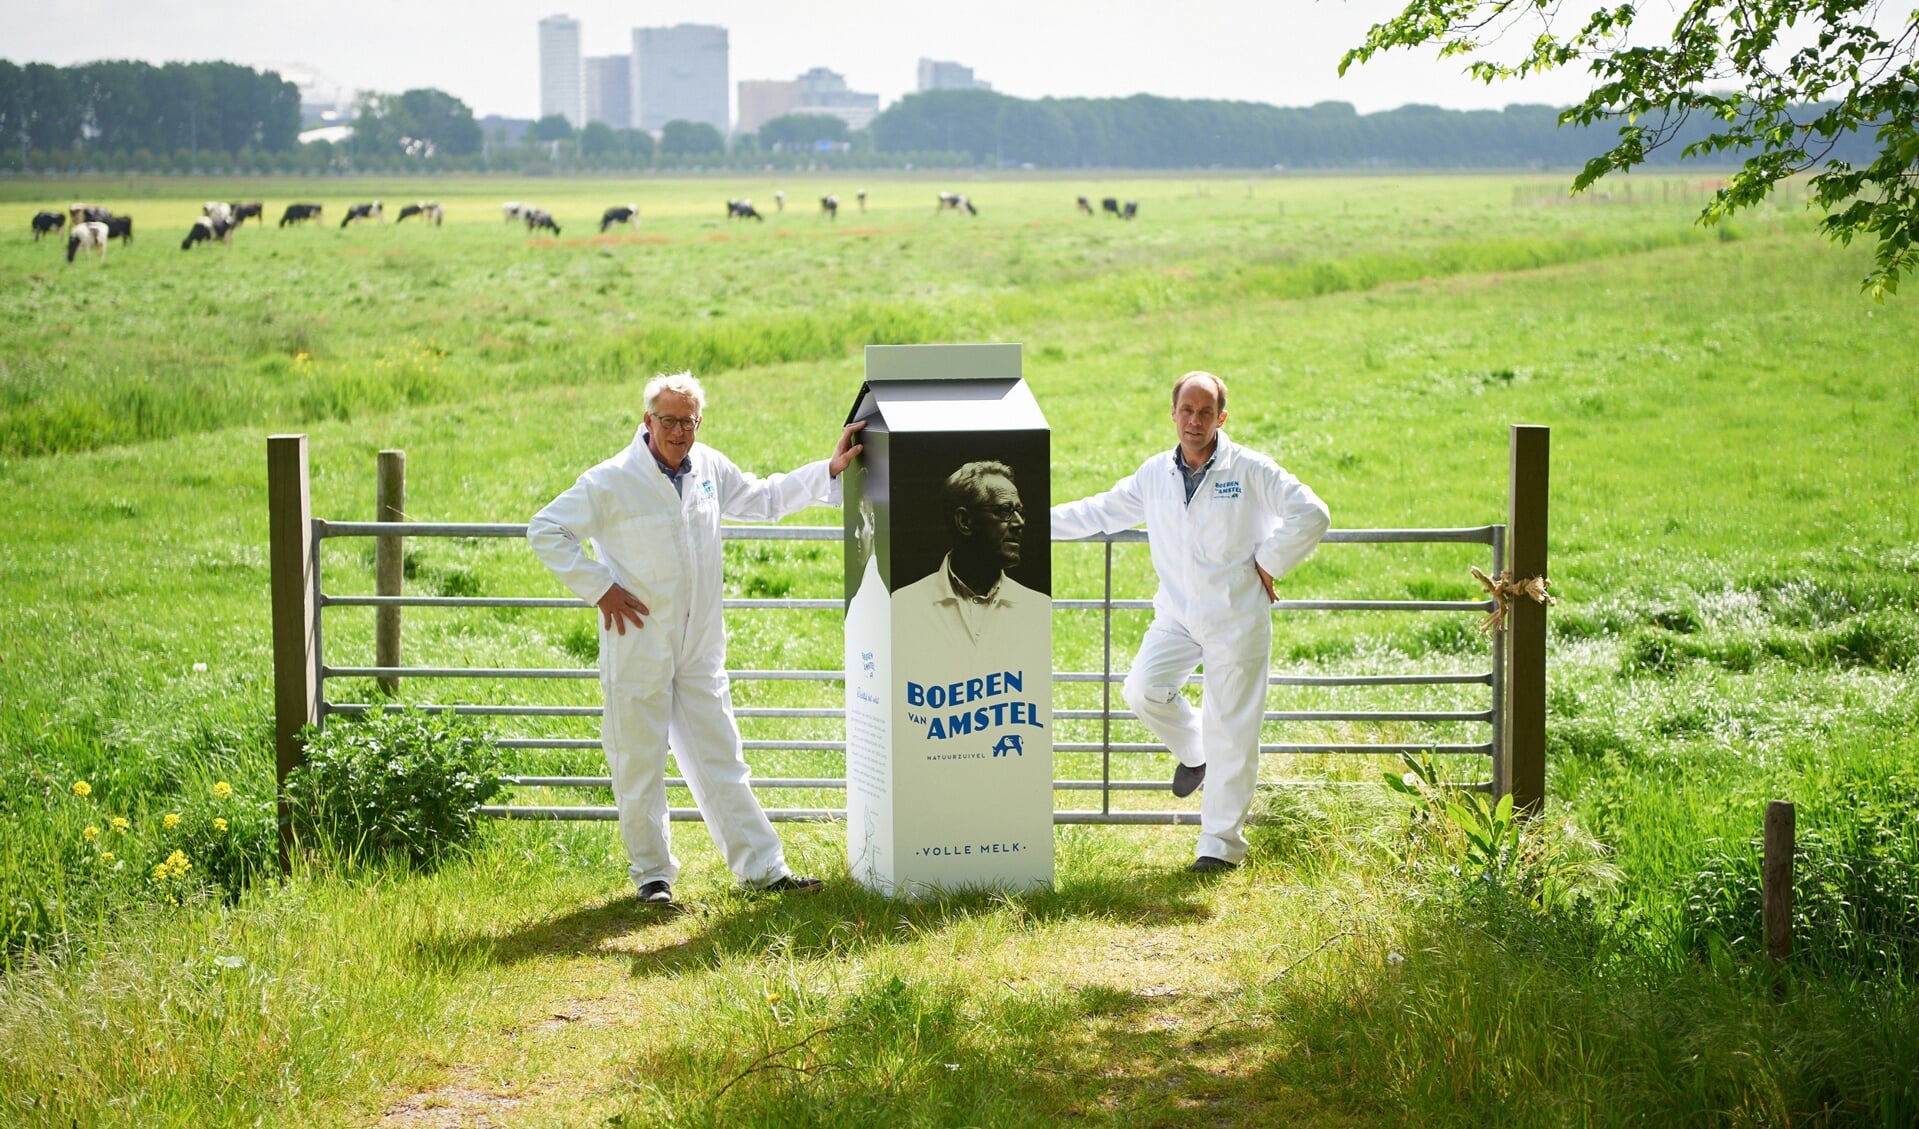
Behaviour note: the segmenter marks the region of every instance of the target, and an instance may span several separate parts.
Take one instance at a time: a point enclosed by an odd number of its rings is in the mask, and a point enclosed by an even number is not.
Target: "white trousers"
[[[730,681],[723,670],[705,673],[676,672],[666,684],[637,687],[603,681],[605,704],[602,737],[631,877],[636,886],[655,880],[675,882],[681,866],[670,850],[670,823],[664,773],[669,746],[712,838],[729,868],[745,886],[758,887],[788,875],[781,842],[753,792],[730,697]]]
[[[1201,799],[1201,830],[1195,854],[1239,863],[1248,851],[1242,830],[1256,791],[1259,761],[1258,750],[1271,648],[1271,616],[1263,615],[1231,637],[1231,644],[1204,645],[1175,620],[1158,615],[1146,632],[1122,690],[1129,707],[1184,766],[1207,766]],[[1195,711],[1180,689],[1202,662],[1205,668],[1201,707]]]

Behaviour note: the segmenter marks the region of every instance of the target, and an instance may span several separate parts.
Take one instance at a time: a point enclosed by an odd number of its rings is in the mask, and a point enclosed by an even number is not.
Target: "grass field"
[[[29,1124],[1228,1124],[1911,1124],[1919,1112],[1919,690],[1919,315],[1858,297],[1866,254],[1827,247],[1792,203],[1702,230],[1698,180],[1639,181],[1604,200],[1566,205],[1554,177],[1439,178],[353,182],[351,199],[441,199],[448,224],[339,228],[342,182],[0,182],[0,555],[0,937],[0,1120]],[[272,791],[263,436],[308,433],[316,515],[371,517],[375,451],[407,450],[409,510],[421,520],[519,520],[632,436],[641,382],[660,368],[694,366],[714,396],[702,438],[762,473],[825,454],[858,382],[864,342],[1016,340],[1054,432],[1056,501],[1104,487],[1166,441],[1165,385],[1198,365],[1232,382],[1233,435],[1276,456],[1328,500],[1339,528],[1502,521],[1509,422],[1553,427],[1549,806],[1523,856],[1562,896],[1476,878],[1459,842],[1409,824],[1404,803],[1378,787],[1274,788],[1247,867],[1216,883],[1183,874],[1191,829],[1062,828],[1054,892],[886,903],[846,881],[840,826],[788,826],[788,855],[835,885],[804,903],[737,894],[699,828],[680,828],[687,912],[650,916],[631,901],[611,828],[504,825],[434,872],[323,863],[237,899],[149,875],[176,842],[215,817],[262,834]],[[1277,624],[1276,666],[1310,672],[1479,663],[1469,622],[1299,616]],[[581,614],[507,612],[409,619],[409,662],[579,666],[593,657]],[[1794,799],[1811,874],[1790,990],[1775,1003],[1747,912],[1762,806]],[[1474,557],[1329,546],[1286,582],[1287,596],[1468,596]],[[559,594],[523,549],[417,541],[415,591]],[[26,236],[32,210],[82,198],[137,216],[138,240],[94,265]],[[231,248],[178,249],[201,199],[325,202],[328,227],[242,230]],[[837,666],[831,619],[764,618],[733,630],[732,666]],[[837,553],[737,548],[728,579],[736,593],[836,594]],[[1319,786],[1374,779],[1394,762],[1281,758],[1267,776]],[[550,207],[565,236],[535,240],[498,219],[508,198]],[[1088,670],[1097,630],[1058,613],[1059,666]],[[371,556],[330,548],[329,589],[370,591]],[[1055,592],[1096,592],[1097,559],[1061,546]],[[370,619],[328,619],[328,653],[371,656]],[[1137,223],[1076,216],[1076,194],[1139,199]],[[638,202],[639,229],[596,236],[601,207]],[[940,188],[968,190],[981,216],[934,215]],[[761,775],[833,767],[816,756],[755,760]],[[769,211],[763,225],[723,220],[734,195]],[[1150,584],[1143,552],[1119,560],[1121,584]],[[478,691],[591,701],[583,687]],[[827,190],[844,201],[836,224],[810,206]]]

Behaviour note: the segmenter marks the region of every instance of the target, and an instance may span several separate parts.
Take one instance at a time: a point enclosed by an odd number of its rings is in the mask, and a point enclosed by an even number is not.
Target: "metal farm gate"
[[[276,435],[268,440],[278,781],[303,760],[302,728],[403,705],[328,700],[329,680],[369,677],[390,694],[401,680],[597,680],[593,668],[486,668],[400,665],[401,608],[590,609],[575,597],[405,595],[402,580],[402,538],[525,538],[526,524],[414,523],[398,519],[404,508],[403,455],[381,453],[378,522],[341,522],[311,517],[305,435]],[[1488,637],[1482,670],[1338,675],[1271,674],[1268,687],[1484,687],[1483,703],[1460,709],[1267,710],[1265,722],[1373,726],[1391,723],[1462,724],[1484,733],[1484,740],[1261,743],[1261,754],[1465,754],[1489,758],[1491,790],[1535,811],[1544,799],[1546,501],[1549,436],[1546,427],[1512,427],[1509,524],[1462,528],[1331,530],[1326,544],[1465,544],[1485,546],[1486,572],[1500,584],[1484,599],[1281,600],[1274,610],[1301,612],[1446,612],[1483,617],[1500,612]],[[1053,672],[1055,685],[1092,684],[1099,688],[1098,708],[1055,708],[1055,724],[1098,729],[1098,740],[1055,740],[1057,754],[1098,754],[1099,776],[1054,780],[1056,793],[1098,792],[1099,808],[1055,808],[1054,823],[1197,824],[1198,810],[1146,810],[1114,806],[1116,793],[1165,790],[1165,780],[1115,778],[1114,758],[1166,752],[1159,743],[1114,741],[1112,724],[1135,716],[1114,706],[1113,688],[1125,678],[1113,665],[1113,615],[1151,610],[1151,599],[1114,596],[1114,547],[1146,543],[1145,530],[1084,539],[1104,553],[1104,585],[1100,596],[1054,598],[1056,612],[1102,615],[1101,670]],[[376,595],[330,595],[322,585],[321,549],[328,540],[375,538]],[[376,659],[373,665],[334,665],[323,652],[323,621],[329,608],[376,608]],[[467,703],[452,699],[411,708],[502,719],[598,718],[600,706]],[[726,540],[841,542],[839,527],[741,526],[723,527]],[[613,807],[509,804],[483,809],[493,816],[535,819],[614,819]],[[844,610],[843,599],[765,598],[725,600],[728,617],[772,610],[810,610],[835,616]],[[843,707],[745,706],[736,709],[743,727],[770,719],[829,721],[844,717]],[[842,670],[729,670],[736,684],[772,681],[842,683]],[[598,738],[506,735],[497,744],[508,750],[598,750]],[[748,754],[773,750],[844,753],[844,740],[756,738],[744,742]],[[842,776],[754,776],[756,790],[844,790]],[[606,788],[608,777],[523,774],[504,777],[518,788]],[[843,807],[766,808],[773,820],[844,819]],[[1533,600],[1507,598],[1525,580],[1533,581]],[[696,808],[673,808],[673,820],[699,820]],[[282,786],[283,863],[287,828]]]

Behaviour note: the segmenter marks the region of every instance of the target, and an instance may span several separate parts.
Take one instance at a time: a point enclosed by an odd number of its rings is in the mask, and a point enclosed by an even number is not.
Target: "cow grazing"
[[[116,216],[106,222],[108,238],[120,238],[124,245],[131,243],[133,236],[133,222],[131,216]]]
[[[1077,208],[1080,213],[1090,216],[1095,214],[1093,209],[1090,204],[1088,197],[1081,195],[1076,197]]]
[[[252,202],[235,202],[230,205],[233,223],[236,228],[245,220],[250,218],[264,223],[264,204],[260,200]]]
[[[316,204],[296,203],[289,204],[279,222],[279,227],[283,228],[291,224],[296,224],[309,220],[320,221],[322,213],[322,205]]]
[[[865,213],[867,204],[867,191],[862,189],[858,192],[856,197],[859,209],[861,213]]]
[[[603,235],[614,223],[625,223],[630,226],[636,223],[638,211],[636,203],[627,205],[609,207],[604,211],[601,222],[600,231]]]
[[[1109,213],[1116,217],[1120,216],[1120,210],[1119,201],[1115,198],[1108,197],[1101,200],[1101,205],[1102,211]]]
[[[763,217],[754,207],[749,199],[742,198],[727,201],[727,216],[729,220],[751,218],[763,222]]]
[[[403,222],[412,217],[416,216],[439,227],[443,222],[443,207],[436,201],[420,201],[415,203],[403,206],[395,222]]]
[[[32,220],[33,238],[38,242],[45,234],[62,232],[67,223],[67,215],[43,210],[36,213]]]
[[[776,190],[774,195],[776,207],[776,212],[784,212],[785,194],[783,190]]]
[[[112,218],[112,212],[104,207],[82,203],[74,203],[68,207],[68,219],[70,224],[78,224],[88,222],[98,222],[103,223]]]
[[[230,225],[234,224],[234,206],[228,202],[208,202],[203,205],[203,215],[218,222]]]
[[[342,230],[357,219],[373,219],[384,224],[382,201],[377,201],[350,205],[341,225]]]
[[[104,262],[108,239],[107,223],[98,221],[84,221],[72,225],[67,248],[67,262],[72,263],[80,250],[84,249],[94,254],[100,262]]]
[[[561,229],[547,210],[535,208],[528,208],[524,214],[525,223],[529,233],[542,229],[549,229],[556,238],[561,234]]]
[[[1137,201],[1133,200],[1127,200],[1119,218],[1130,221],[1136,217],[1138,208]]]
[[[230,246],[233,228],[233,224],[211,217],[203,216],[195,219],[194,223],[180,246],[183,251],[189,250],[196,243],[219,241]]]
[[[822,214],[836,220],[839,203],[836,195],[828,195],[821,197],[820,203]]]
[[[977,211],[967,195],[945,192],[940,192],[938,196],[938,203],[936,207],[936,214],[947,210],[964,211],[970,215],[978,215]]]
[[[526,212],[531,208],[523,202],[513,201],[502,203],[503,221],[510,224],[511,223],[524,220]]]

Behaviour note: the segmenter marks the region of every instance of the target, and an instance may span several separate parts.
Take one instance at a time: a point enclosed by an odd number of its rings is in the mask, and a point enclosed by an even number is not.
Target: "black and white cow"
[[[108,239],[108,230],[106,222],[96,221],[83,221],[72,225],[67,246],[67,261],[70,263],[74,261],[78,252],[84,249],[94,254],[100,262],[104,262]]]
[[[785,199],[785,194],[783,190],[777,190],[774,194],[776,208],[776,212],[783,212]]]
[[[235,206],[231,203],[214,201],[205,203],[203,207],[203,215],[216,221],[231,226],[235,226],[234,212]]]
[[[754,207],[750,199],[742,198],[727,201],[727,216],[729,220],[751,218],[763,222],[763,217]]]
[[[112,212],[104,207],[82,203],[74,203],[68,207],[68,219],[70,224],[78,224],[88,222],[98,222],[103,223],[112,218]]]
[[[264,204],[261,200],[251,202],[235,202],[230,205],[233,225],[237,228],[245,220],[251,218],[263,223]]]
[[[38,241],[45,235],[62,231],[67,223],[67,216],[63,214],[44,210],[36,213],[32,220],[33,238]]]
[[[283,228],[291,224],[296,224],[309,220],[320,221],[322,214],[322,205],[318,204],[295,203],[289,204],[279,222],[279,227]]]
[[[395,222],[403,222],[412,217],[417,216],[435,226],[441,226],[443,222],[443,208],[437,201],[421,201],[403,206]]]
[[[959,211],[963,210],[970,215],[978,215],[977,211],[967,195],[945,192],[940,192],[938,196],[938,203],[936,207],[936,214],[948,210]]]
[[[1102,199],[1101,204],[1102,211],[1110,214],[1116,217],[1120,216],[1120,208],[1118,198],[1109,197]]]
[[[1095,214],[1087,196],[1081,195],[1076,197],[1077,210],[1081,213],[1090,216]]]
[[[857,201],[860,212],[865,214],[867,203],[867,191],[863,189],[857,192]]]
[[[1127,200],[1119,218],[1126,220],[1131,220],[1136,218],[1138,206],[1136,200]]]
[[[636,222],[638,211],[636,203],[627,205],[609,207],[604,211],[601,222],[600,231],[603,235],[614,223],[625,223],[631,226]]]
[[[561,229],[549,212],[543,209],[535,208],[528,208],[524,214],[525,223],[529,233],[542,229],[550,229],[555,237],[561,236]]]
[[[820,201],[822,214],[836,221],[839,203],[836,195],[827,195],[822,197]]]
[[[503,220],[506,224],[524,220],[526,213],[531,207],[523,202],[511,201],[502,203]]]
[[[381,201],[376,200],[371,202],[350,205],[341,225],[342,230],[357,219],[372,219],[384,224],[383,210]]]
[[[121,239],[124,245],[131,243],[133,236],[133,222],[131,216],[115,216],[106,222],[109,238],[117,237]]]
[[[211,217],[203,216],[195,219],[194,223],[181,245],[182,251],[189,250],[196,243],[219,241],[230,246],[233,228],[233,224]]]

